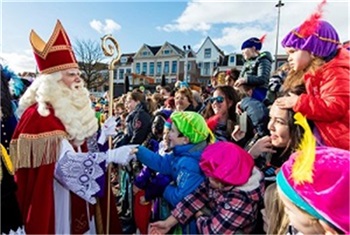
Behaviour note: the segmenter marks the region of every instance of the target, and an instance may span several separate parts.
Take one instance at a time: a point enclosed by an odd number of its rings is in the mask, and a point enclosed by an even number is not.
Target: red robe
[[[62,123],[54,114],[53,109],[50,109],[50,114],[46,117],[41,116],[37,110],[37,103],[27,109],[22,116],[15,130],[10,149],[16,171],[15,176],[18,186],[17,196],[20,209],[22,213],[26,233],[31,234],[55,234],[55,228],[54,183],[54,175],[55,165],[59,158],[60,152],[60,144],[63,138],[68,136]],[[88,213],[86,209],[86,202],[79,197],[71,193],[71,233],[83,233],[89,230],[88,217]],[[121,233],[121,228],[112,194],[110,209],[110,233]],[[102,220],[99,220],[99,216],[95,214],[97,231],[105,232],[106,218],[106,214],[105,209],[107,204],[105,199],[102,197],[101,210]],[[101,221],[103,227],[99,228]],[[94,213],[95,210],[90,210],[90,212]]]

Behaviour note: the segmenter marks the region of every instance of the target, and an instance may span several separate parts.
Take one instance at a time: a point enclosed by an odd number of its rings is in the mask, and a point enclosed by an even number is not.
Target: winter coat
[[[268,52],[261,52],[257,57],[251,58],[245,62],[241,71],[240,76],[247,79],[246,84],[250,86],[254,86],[252,97],[258,99],[259,101],[263,101],[265,99],[268,87],[269,80],[271,71],[271,65],[273,60],[271,54]]]
[[[163,196],[173,207],[185,197],[193,191],[204,181],[205,177],[199,166],[200,156],[207,143],[204,141],[196,145],[190,144],[178,146],[175,146],[172,153],[163,157],[142,146],[140,146],[136,155],[138,160],[152,169],[162,174],[169,175],[174,183],[167,186],[164,191]]]
[[[313,121],[321,136],[322,140],[325,145],[339,148],[347,150],[350,150],[349,145],[350,141],[349,136],[349,126],[350,112],[349,108],[350,92],[350,80],[349,51],[340,48],[336,56],[317,70],[314,75],[309,73],[304,75],[304,79],[307,92],[308,93],[300,95],[296,104],[293,108],[294,112],[299,112],[306,116],[308,119]]]
[[[147,111],[147,110],[146,106],[142,103],[141,103],[136,106],[134,111],[133,111],[127,116],[126,121],[126,127],[127,131],[125,135],[120,139],[116,145],[118,147],[122,145],[129,144],[142,144],[147,137],[147,136],[151,131],[152,119],[150,115]]]

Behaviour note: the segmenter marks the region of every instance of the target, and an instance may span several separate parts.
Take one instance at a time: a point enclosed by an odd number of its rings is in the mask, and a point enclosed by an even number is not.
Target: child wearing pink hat
[[[156,222],[151,225],[151,233],[156,234],[160,233],[165,234],[175,225],[179,222],[183,224],[195,215],[196,222],[199,233],[204,234],[231,234],[240,233],[244,234],[251,233],[254,228],[258,210],[258,204],[262,201],[264,189],[262,173],[254,167],[254,162],[251,156],[244,150],[233,143],[220,141],[208,146],[204,151],[200,163],[200,167],[208,179],[200,185],[198,189],[184,198],[181,202],[177,204],[171,215],[166,220]]]
[[[312,136],[310,128],[304,124],[307,128],[305,131],[307,137],[303,141],[304,145],[301,150],[293,154],[283,165],[277,176],[277,182],[279,195],[284,204],[286,212],[293,227],[304,234],[350,234],[350,226],[349,217],[350,213],[349,180],[350,152],[346,150],[323,146],[315,148],[315,138]],[[303,121],[299,112],[296,117],[298,123],[307,123]]]
[[[350,76],[349,51],[342,47],[337,32],[331,24],[325,21],[320,20],[323,6],[325,2],[324,0],[319,7],[318,11],[315,13],[299,27],[295,28],[286,35],[282,42],[283,46],[289,55],[288,60],[291,70],[283,85],[287,90],[297,84],[305,83],[307,93],[299,95],[292,94],[288,97],[281,97],[276,100],[278,106],[285,109],[292,108],[295,112],[299,112],[306,116],[308,120],[313,121],[316,127],[315,131],[319,134],[324,145],[349,150],[350,148],[349,128],[350,124],[350,110],[349,106],[350,94]]]

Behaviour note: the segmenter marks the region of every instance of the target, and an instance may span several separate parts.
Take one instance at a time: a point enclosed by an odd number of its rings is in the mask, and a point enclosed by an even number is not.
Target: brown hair
[[[191,104],[195,103],[193,101],[193,95],[191,90],[185,87],[178,89],[175,94],[176,97],[177,94],[181,94],[186,96]]]
[[[228,112],[228,119],[226,124],[227,126],[227,133],[230,137],[236,123],[236,113],[235,108],[240,99],[238,93],[234,88],[230,86],[225,85],[223,86],[219,86],[215,88],[215,92],[217,90],[221,92],[225,95],[225,99],[227,102],[231,100],[232,104],[228,109],[227,114]],[[212,108],[210,101],[207,105],[203,115],[205,119],[207,119],[213,116],[214,116],[214,112]]]
[[[133,92],[128,92],[127,95],[129,97],[133,100],[136,101],[145,102],[145,98],[144,94],[137,91],[131,91]]]

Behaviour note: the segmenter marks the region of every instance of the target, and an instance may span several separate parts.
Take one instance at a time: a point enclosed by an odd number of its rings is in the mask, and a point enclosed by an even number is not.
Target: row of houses
[[[129,76],[130,83],[134,85],[152,83],[160,83],[162,76],[165,76],[167,83],[173,83],[178,79],[194,83],[209,84],[211,74],[216,67],[221,71],[225,71],[233,67],[240,69],[244,62],[242,55],[235,53],[231,53],[227,55],[212,41],[210,37],[207,37],[196,53],[190,46],[185,46],[181,48],[169,42],[165,42],[162,46],[152,46],[145,44],[135,53],[122,54],[119,62],[116,64],[114,74],[114,83],[119,84],[124,83],[125,76]],[[277,65],[286,62],[286,56],[280,55],[277,59]]]

